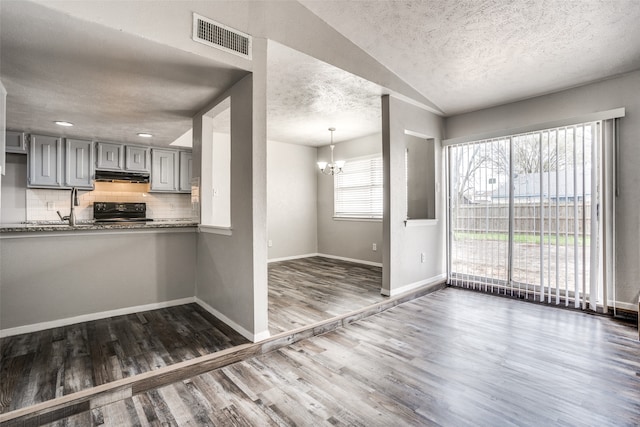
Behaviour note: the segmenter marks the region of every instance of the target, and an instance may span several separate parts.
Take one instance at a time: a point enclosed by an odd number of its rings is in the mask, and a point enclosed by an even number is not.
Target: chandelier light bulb
[[[323,174],[330,175],[334,175],[339,174],[343,172],[343,168],[346,162],[341,160],[342,161],[334,161],[334,149],[335,145],[333,141],[333,133],[335,130],[335,128],[331,127],[328,129],[331,133],[330,153],[330,163],[324,162],[322,161],[317,163],[320,170]]]

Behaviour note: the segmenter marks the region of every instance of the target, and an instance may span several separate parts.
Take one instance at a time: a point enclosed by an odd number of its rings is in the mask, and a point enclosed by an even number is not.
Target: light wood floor
[[[248,341],[196,304],[184,305],[77,324],[34,333],[7,337],[0,340],[0,414],[79,391],[242,344]],[[291,330],[371,305],[384,299],[380,294],[381,280],[381,268],[362,265],[324,258],[315,257],[269,264],[269,326],[272,334]]]
[[[360,309],[384,300],[380,293],[382,282],[382,268],[320,257],[312,257],[300,259],[269,263],[269,329],[271,334],[288,331]]]
[[[635,327],[607,318],[457,289],[446,288],[320,336],[301,341],[293,345],[70,417],[52,424],[57,426],[190,425],[238,425],[251,426],[284,425],[316,426],[320,425],[399,426],[403,425],[488,426],[528,425],[533,426],[631,426],[640,424],[640,348]]]

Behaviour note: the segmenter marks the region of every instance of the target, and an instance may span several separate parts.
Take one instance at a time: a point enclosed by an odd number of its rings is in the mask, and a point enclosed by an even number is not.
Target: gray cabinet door
[[[172,150],[152,149],[152,161],[151,184],[151,191],[177,192],[178,188],[178,174],[179,162],[178,151]]]
[[[126,146],[125,166],[126,170],[140,172],[149,172],[151,159],[150,152],[150,148],[148,147]]]
[[[123,170],[124,166],[124,145],[122,144],[97,142],[97,160],[96,169],[115,170]]]
[[[25,133],[17,131],[12,131],[6,130],[6,146],[5,151],[12,153],[27,154],[27,148],[26,137]]]
[[[65,182],[66,186],[90,189],[93,189],[94,167],[94,154],[92,141],[70,139],[66,139],[65,150],[66,148],[66,165]]]
[[[180,162],[180,168],[179,191],[182,192],[191,193],[192,163],[192,152],[181,151],[179,154]]]
[[[29,181],[28,186],[33,187],[62,187],[62,145],[61,138],[49,136],[34,135],[32,134],[30,140],[29,171]]]

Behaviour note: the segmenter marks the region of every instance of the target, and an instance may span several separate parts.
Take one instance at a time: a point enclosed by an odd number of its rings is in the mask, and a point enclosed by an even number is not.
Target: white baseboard
[[[369,265],[378,267],[382,267],[384,265],[381,263],[356,259],[333,255],[321,253],[309,253],[307,254],[297,255],[293,256],[270,259],[269,258],[268,263],[284,261],[306,258],[313,257],[321,257],[339,260],[360,264]]]
[[[333,259],[356,263],[361,264],[374,266],[379,267],[383,267],[383,264],[381,263],[369,261],[350,258],[332,255],[320,253],[319,253],[314,256],[318,256]]]
[[[66,326],[74,324],[129,314],[192,303],[196,302],[194,296],[180,299],[163,302],[127,307],[119,309],[87,314],[61,319],[0,330],[0,338],[27,333],[31,333],[53,328]]]
[[[408,284],[396,289],[393,289],[390,291],[382,289],[381,294],[383,295],[393,297],[406,292],[413,290],[422,286],[429,285],[445,281],[447,276],[445,273],[439,275]]]
[[[297,255],[285,257],[276,258],[270,259],[267,261],[268,263],[284,261],[299,259],[318,256],[318,253],[309,253],[307,254]]]
[[[195,296],[195,302],[214,316],[223,322],[246,338],[252,342],[257,342],[261,341],[270,337],[270,334],[268,330],[260,332],[256,334],[252,333],[229,318],[199,298]]]
[[[638,312],[639,306],[631,303],[619,302],[615,302],[615,308],[620,309],[628,311]],[[612,309],[613,307],[613,302],[609,301],[608,306],[608,307]]]

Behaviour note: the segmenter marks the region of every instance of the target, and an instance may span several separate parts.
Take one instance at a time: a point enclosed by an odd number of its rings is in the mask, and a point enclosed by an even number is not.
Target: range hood
[[[150,182],[148,173],[131,172],[119,171],[115,171],[95,170],[95,182],[109,182],[132,183],[148,183]]]

